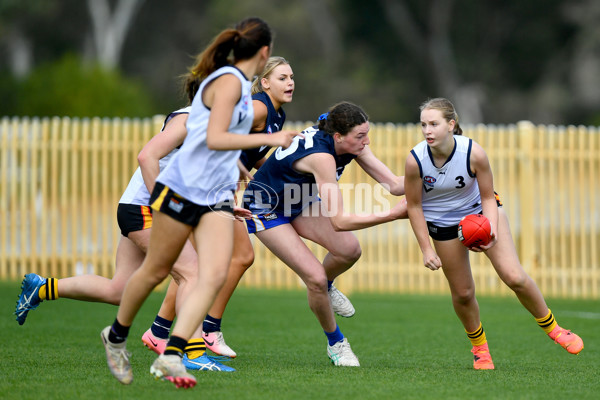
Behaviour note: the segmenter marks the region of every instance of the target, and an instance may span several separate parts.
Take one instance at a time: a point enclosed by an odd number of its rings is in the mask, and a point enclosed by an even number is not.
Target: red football
[[[491,225],[489,220],[481,214],[471,214],[464,217],[460,222],[458,228],[458,236],[460,241],[468,248],[475,247],[488,244],[491,239]]]

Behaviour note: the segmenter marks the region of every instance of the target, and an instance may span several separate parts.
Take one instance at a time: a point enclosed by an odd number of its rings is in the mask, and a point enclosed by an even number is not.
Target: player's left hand
[[[493,247],[497,242],[497,237],[495,232],[492,228],[491,237],[491,238],[488,244],[470,248],[468,249],[474,252],[483,252]]]
[[[244,221],[245,219],[249,219],[253,216],[250,210],[238,206],[234,206],[233,209],[235,218],[240,221]]]
[[[403,198],[390,210],[393,220],[400,219],[407,219],[408,217],[407,204],[406,198]]]

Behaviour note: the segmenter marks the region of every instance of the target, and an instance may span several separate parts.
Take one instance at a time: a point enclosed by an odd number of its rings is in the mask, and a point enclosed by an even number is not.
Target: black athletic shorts
[[[225,212],[233,214],[233,200],[229,201],[225,201],[214,205],[209,205],[205,206],[197,204],[188,200],[174,192],[168,187],[156,181],[153,192],[151,196],[150,203],[152,209],[163,213],[178,221],[193,227],[197,226],[202,216],[208,212],[219,211]]]
[[[150,207],[146,206],[130,204],[125,204],[119,203],[117,211],[117,219],[119,227],[123,236],[127,237],[129,233],[142,230],[147,229],[152,227],[152,213]]]
[[[435,240],[442,241],[452,240],[453,239],[458,238],[458,225],[447,227],[440,227],[430,222],[427,222],[428,232],[429,230],[429,236]],[[494,191],[496,201],[498,207],[502,207],[502,203],[500,199],[498,194]]]

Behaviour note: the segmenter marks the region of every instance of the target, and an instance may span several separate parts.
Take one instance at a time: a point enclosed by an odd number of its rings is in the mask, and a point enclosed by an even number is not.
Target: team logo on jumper
[[[427,176],[423,178],[423,190],[425,190],[425,193],[429,192],[433,190],[433,185],[434,185],[436,180],[433,176],[427,175]]]
[[[433,186],[436,181],[436,179],[434,177],[430,176],[425,176],[423,179],[424,183],[429,186]]]
[[[245,120],[248,115],[249,103],[250,96],[244,95],[242,99],[241,111],[239,113],[238,120],[238,124],[239,124],[244,120]]]
[[[423,179],[423,185],[425,192],[429,192],[429,191],[433,190],[435,182],[436,182],[436,178],[435,178],[431,176],[425,176]]]

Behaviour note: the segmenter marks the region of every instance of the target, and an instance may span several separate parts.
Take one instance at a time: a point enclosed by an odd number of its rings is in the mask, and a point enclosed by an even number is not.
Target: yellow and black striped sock
[[[38,293],[40,300],[55,300],[59,298],[58,289],[58,280],[54,278],[47,278],[46,283],[41,286]]]
[[[187,345],[184,350],[187,355],[189,359],[195,359],[202,356],[206,353],[206,346],[203,338],[191,338],[187,343]]]
[[[473,346],[479,346],[483,345],[488,342],[487,341],[485,333],[483,328],[481,322],[478,328],[474,331],[472,332],[468,332],[465,328],[465,333],[466,331],[467,335]]]
[[[180,337],[171,335],[163,354],[166,355],[177,355],[183,357],[184,350],[187,345],[187,341]]]
[[[557,325],[557,323],[550,309],[549,308],[548,313],[545,317],[539,318],[535,318],[536,321],[539,326],[543,329],[546,334],[550,334],[550,333]]]

